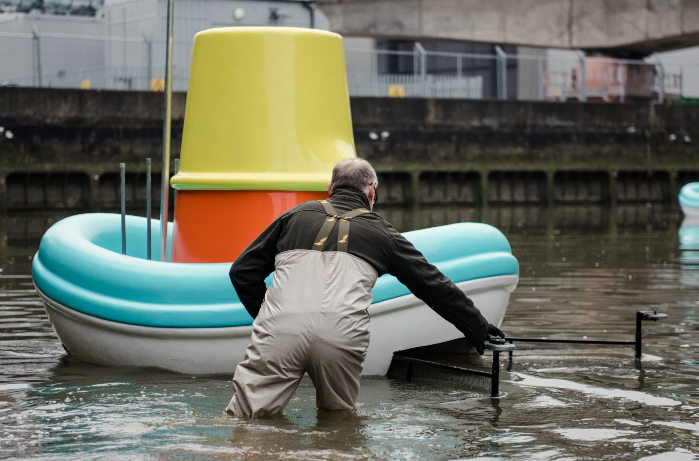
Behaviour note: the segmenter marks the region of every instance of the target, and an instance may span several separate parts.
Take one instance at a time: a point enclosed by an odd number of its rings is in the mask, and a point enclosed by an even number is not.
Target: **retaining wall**
[[[677,105],[530,102],[520,101],[353,98],[351,102],[357,154],[371,161],[380,176],[380,195],[382,204],[408,205],[457,204],[484,206],[500,204],[674,202],[679,189],[684,183],[699,180],[699,106]],[[127,162],[127,204],[140,207],[145,201],[145,159],[150,156],[157,176],[161,157],[163,93],[20,88],[0,87],[0,209],[116,209],[118,205],[118,163]],[[172,160],[179,156],[186,94],[173,94],[173,125]],[[159,177],[154,178],[154,203],[157,207]]]

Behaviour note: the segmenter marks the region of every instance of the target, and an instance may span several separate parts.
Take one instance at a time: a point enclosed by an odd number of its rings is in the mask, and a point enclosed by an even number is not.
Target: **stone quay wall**
[[[460,204],[478,207],[508,204],[674,203],[680,187],[687,182],[699,181],[699,105],[622,104],[480,100],[375,98],[352,98],[351,104],[357,154],[372,162],[380,176],[381,204],[408,205]],[[127,163],[127,205],[142,206],[145,202],[145,158],[153,158],[154,206],[158,206],[162,133],[163,93],[2,87],[0,97],[0,209],[21,210],[43,209],[116,210],[119,198],[119,162]],[[179,156],[186,98],[184,93],[173,94],[172,161]]]

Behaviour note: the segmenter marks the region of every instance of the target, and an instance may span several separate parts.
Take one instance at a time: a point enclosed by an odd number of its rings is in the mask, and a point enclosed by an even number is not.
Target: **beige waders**
[[[245,360],[237,366],[233,380],[235,393],[226,410],[237,415],[254,416],[279,413],[285,408],[297,388],[304,373],[308,373],[316,389],[317,406],[328,409],[354,409],[364,360],[369,343],[369,320],[368,309],[373,299],[371,289],[377,280],[377,271],[364,260],[347,253],[350,219],[369,210],[355,210],[342,217],[337,215],[328,202],[320,201],[328,215],[316,238],[313,250],[293,250],[278,254],[275,259],[275,273],[272,285],[267,291],[259,313],[253,324],[252,343],[246,350]],[[334,252],[323,252],[329,234],[339,219],[338,250]]]

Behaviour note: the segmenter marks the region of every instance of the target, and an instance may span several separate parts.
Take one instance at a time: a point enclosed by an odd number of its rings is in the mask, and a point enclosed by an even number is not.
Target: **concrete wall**
[[[686,182],[699,180],[699,106],[632,104],[560,103],[483,100],[438,100],[386,98],[352,98],[351,103],[357,154],[373,162],[382,179],[382,204],[461,203],[477,206],[500,203],[674,202],[678,188]],[[135,203],[145,198],[145,157],[154,158],[154,171],[158,173],[162,136],[162,93],[0,88],[0,207],[21,208],[49,207],[107,209],[116,207],[118,163],[127,162],[130,200]],[[173,160],[179,156],[186,95],[178,92],[173,96]]]
[[[628,53],[649,54],[654,51],[682,48],[699,44],[699,2],[690,0],[438,0],[318,0],[318,6],[330,18],[331,30],[343,35],[372,37],[449,39],[544,47],[599,49]]]

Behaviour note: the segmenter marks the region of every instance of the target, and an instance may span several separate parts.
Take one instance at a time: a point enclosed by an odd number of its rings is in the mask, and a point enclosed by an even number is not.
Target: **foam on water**
[[[680,405],[682,402],[667,398],[653,396],[643,392],[622,390],[618,389],[607,389],[596,387],[561,379],[556,379],[540,378],[522,373],[512,373],[517,378],[514,382],[521,386],[538,387],[572,390],[600,398],[619,398],[638,402],[646,405],[657,406],[671,406]]]

